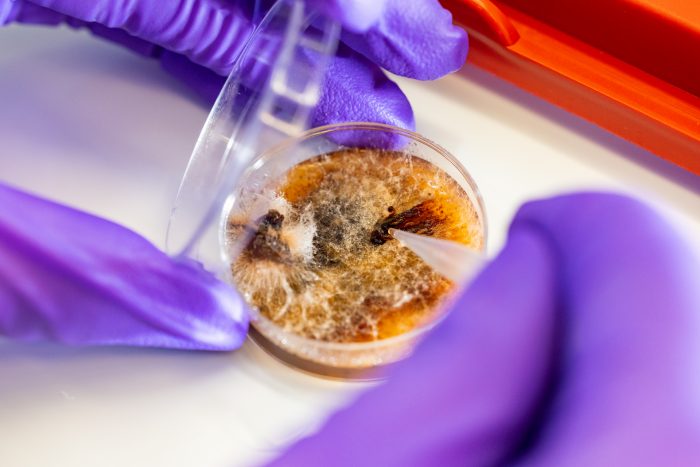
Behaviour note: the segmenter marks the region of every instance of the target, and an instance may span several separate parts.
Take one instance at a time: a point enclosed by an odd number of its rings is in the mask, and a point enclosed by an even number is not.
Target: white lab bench
[[[318,425],[333,409],[346,401],[364,385],[335,382],[311,377],[281,365],[249,343],[236,353],[221,354],[118,348],[81,349],[0,341],[0,466],[9,467],[235,466],[257,463],[294,438]],[[208,110],[181,85],[163,72],[156,63],[100,40],[67,29],[21,28],[15,26],[0,30],[0,180],[120,222],[162,246],[167,217],[180,177]],[[521,203],[530,199],[573,190],[599,189],[634,193],[654,205],[687,235],[696,251],[700,253],[700,179],[660,160],[653,155],[469,65],[462,73],[429,84],[400,80],[416,111],[418,131],[447,148],[460,159],[481,187],[490,223],[489,254],[495,254],[503,244],[510,218]]]

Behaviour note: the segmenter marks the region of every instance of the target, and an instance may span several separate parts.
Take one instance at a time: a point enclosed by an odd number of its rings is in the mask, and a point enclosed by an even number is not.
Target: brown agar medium
[[[440,317],[441,305],[455,285],[387,234],[391,227],[466,244],[478,251],[483,250],[484,236],[481,214],[463,187],[442,169],[428,161],[404,152],[369,149],[344,149],[311,158],[292,167],[265,197],[265,206],[253,220],[250,213],[231,211],[226,228],[226,236],[232,244],[247,232],[246,244],[231,266],[234,284],[260,316],[253,320],[253,336],[275,355],[301,368],[334,376],[353,376],[358,371],[399,358],[352,352],[365,344],[376,343],[381,355],[382,345],[436,321]],[[307,348],[309,342],[317,342],[323,350]]]

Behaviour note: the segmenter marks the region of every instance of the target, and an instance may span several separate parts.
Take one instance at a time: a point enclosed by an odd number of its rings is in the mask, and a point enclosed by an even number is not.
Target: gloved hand
[[[23,340],[51,340],[75,344],[114,344],[219,350],[239,347],[247,331],[247,314],[237,295],[194,262],[173,260],[137,235],[109,222],[26,194],[0,184],[0,335]],[[467,47],[466,34],[451,24],[451,16],[434,0],[313,0],[312,4],[343,22],[345,43],[334,60],[315,120],[316,124],[347,120],[372,120],[412,128],[413,115],[404,94],[382,73],[380,66],[398,74],[421,79],[435,78],[458,68],[464,61]],[[93,32],[160,60],[164,68],[194,86],[201,94],[213,101],[252,26],[246,15],[253,1],[193,0],[166,1],[146,0],[122,1],[116,0],[0,0],[0,26],[7,23],[62,24],[89,28]]]
[[[344,27],[343,42],[330,68],[325,88],[313,122],[314,126],[345,121],[374,121],[414,129],[414,119],[409,103],[398,87],[383,74],[382,68],[399,75],[419,79],[435,79],[463,66],[467,52],[467,35],[461,28],[453,26],[451,14],[442,8],[436,0],[310,0],[309,4],[336,18]],[[146,55],[159,58],[164,68],[190,85],[210,102],[214,100],[252,28],[249,18],[253,0],[181,0],[173,1],[139,0],[132,1],[106,0],[83,1],[69,0],[0,0],[0,26],[11,22],[49,24],[67,24],[74,27],[87,27],[96,34],[113,40]]]
[[[700,264],[670,227],[651,210],[632,199],[612,195],[579,194],[526,204],[514,218],[506,247],[460,298],[453,312],[383,384],[364,394],[352,405],[332,417],[319,433],[295,445],[272,466],[478,466],[501,465],[572,466],[700,466]]]

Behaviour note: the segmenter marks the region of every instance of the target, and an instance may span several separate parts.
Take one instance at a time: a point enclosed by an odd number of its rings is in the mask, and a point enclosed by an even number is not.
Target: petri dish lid
[[[277,0],[254,29],[245,44],[208,117],[197,141],[179,188],[166,232],[166,249],[171,255],[192,257],[208,267],[216,269],[218,245],[217,229],[222,208],[237,182],[257,155],[283,140],[297,135],[308,129],[311,114],[319,99],[322,85],[331,58],[337,47],[341,25],[306,7],[304,0]],[[202,249],[204,243],[211,246]]]

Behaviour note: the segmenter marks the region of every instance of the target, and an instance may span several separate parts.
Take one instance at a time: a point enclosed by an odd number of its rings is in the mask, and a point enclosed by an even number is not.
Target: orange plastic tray
[[[456,21],[470,33],[470,62],[606,129],[700,176],[700,0],[442,0],[443,4],[453,12]]]

